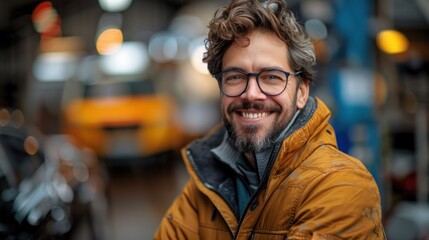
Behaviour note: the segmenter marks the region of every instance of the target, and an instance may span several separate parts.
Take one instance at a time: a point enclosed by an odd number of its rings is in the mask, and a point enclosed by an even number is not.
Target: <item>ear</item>
[[[297,98],[296,105],[297,109],[302,109],[305,105],[309,96],[309,81],[307,81],[303,79],[304,80],[299,81],[299,85],[297,89]]]

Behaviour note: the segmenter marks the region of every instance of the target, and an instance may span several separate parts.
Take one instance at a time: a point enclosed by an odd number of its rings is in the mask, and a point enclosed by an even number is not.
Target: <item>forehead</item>
[[[243,37],[234,41],[224,54],[222,60],[222,67],[223,69],[232,67],[241,68],[249,71],[269,67],[276,67],[284,69],[289,69],[288,58],[288,51],[286,43],[284,42],[273,33],[266,31],[256,30]]]

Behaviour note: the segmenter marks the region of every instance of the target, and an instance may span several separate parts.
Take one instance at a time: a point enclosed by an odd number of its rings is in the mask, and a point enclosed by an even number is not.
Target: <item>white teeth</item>
[[[248,113],[242,112],[242,116],[246,118],[254,119],[259,118],[266,117],[268,114],[266,112],[260,113]]]

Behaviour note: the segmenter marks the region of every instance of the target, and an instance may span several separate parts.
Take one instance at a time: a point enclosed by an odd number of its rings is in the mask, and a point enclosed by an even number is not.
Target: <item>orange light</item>
[[[10,113],[7,109],[3,108],[1,108],[0,111],[0,126],[5,126],[9,123],[11,116],[10,118]]]
[[[32,136],[28,136],[24,141],[24,148],[26,152],[30,155],[34,155],[38,151],[39,147],[39,144],[36,138]]]
[[[394,30],[384,30],[386,31],[381,31],[377,36],[376,40],[378,46],[380,50],[388,54],[395,54],[402,53],[408,50],[409,44],[409,42],[405,35],[404,36],[401,32]]]
[[[114,28],[110,28],[103,31],[98,37],[96,42],[96,46],[97,52],[101,55],[107,55],[112,54],[119,50],[122,45],[123,39],[122,31],[119,29]]]

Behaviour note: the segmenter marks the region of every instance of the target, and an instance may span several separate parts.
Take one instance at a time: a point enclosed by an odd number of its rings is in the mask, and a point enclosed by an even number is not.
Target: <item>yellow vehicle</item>
[[[157,154],[179,149],[187,141],[176,117],[177,107],[174,101],[170,96],[155,94],[152,81],[147,80],[143,81],[122,81],[92,84],[84,86],[83,97],[68,101],[64,110],[63,128],[66,133],[73,137],[78,145],[92,148],[101,158],[117,160],[116,164],[129,159],[152,156]]]

